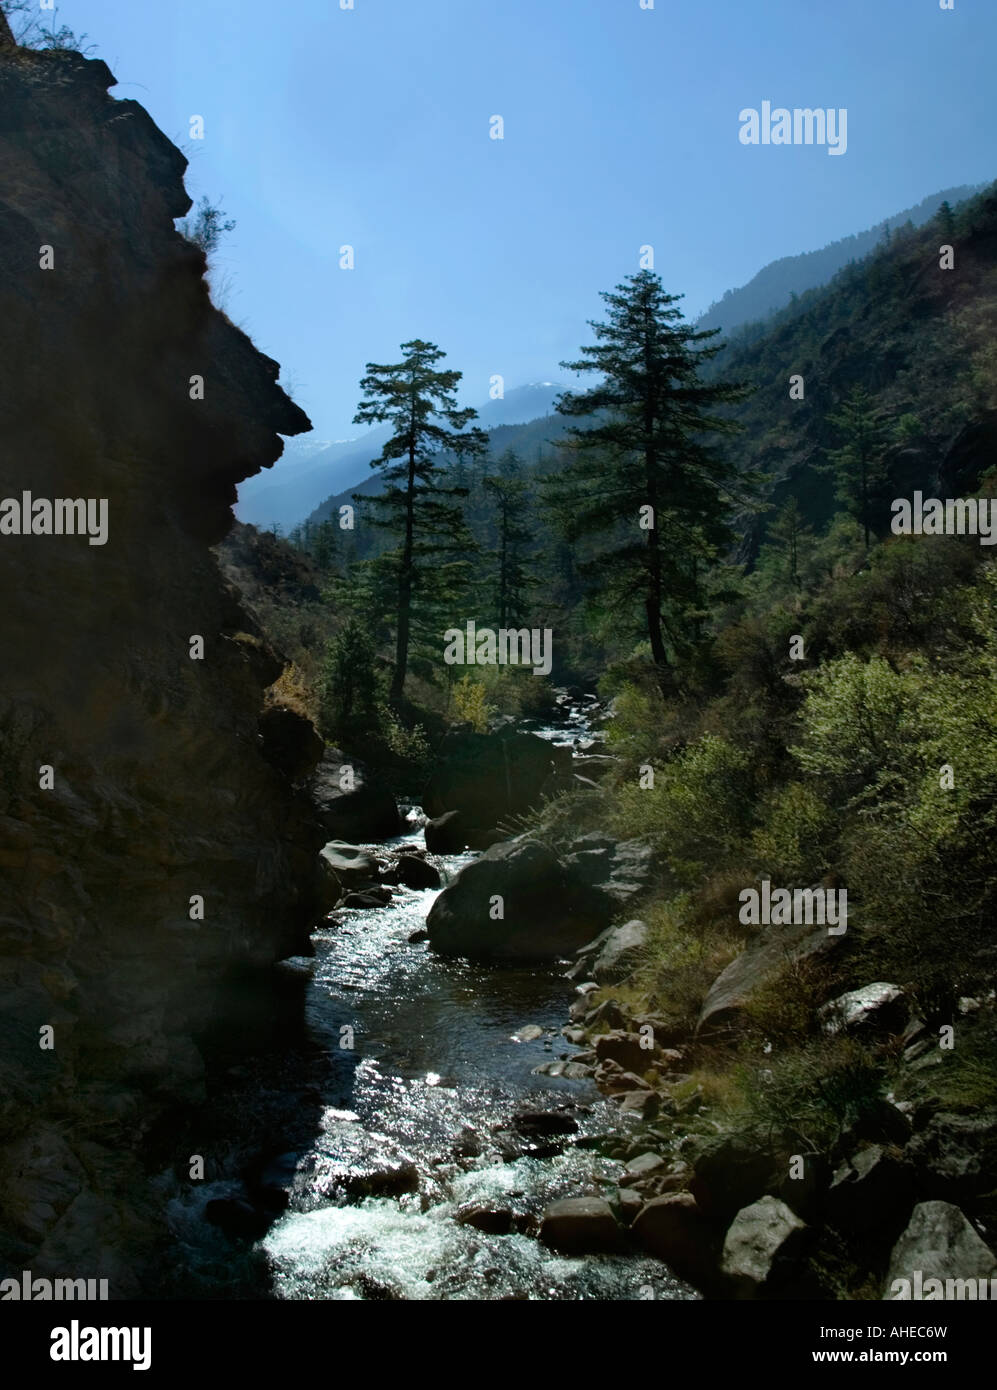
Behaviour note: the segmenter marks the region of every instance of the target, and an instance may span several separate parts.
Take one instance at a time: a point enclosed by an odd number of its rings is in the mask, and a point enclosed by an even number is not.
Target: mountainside
[[[8,503],[0,545],[4,673],[0,704],[0,1266],[10,1271],[109,1278],[112,1299],[148,1291],[170,1266],[161,1259],[166,1198],[151,1176],[172,1169],[175,1192],[190,1190],[190,1153],[204,1153],[210,1173],[224,1171],[207,1134],[182,1138],[175,1114],[210,1097],[213,1035],[238,1056],[244,1029],[265,1036],[277,1013],[272,963],[310,950],[321,830],[299,788],[278,768],[260,722],[263,694],[283,665],[220,573],[210,547],[229,530],[236,483],[280,456],[281,439],[308,429],[309,421],[276,384],[279,368],[209,302],[203,252],[178,234],[173,221],[191,206],[183,182],[186,161],[136,102],[107,96],[115,78],[104,63],[73,52],[0,48],[0,344],[6,365],[0,386],[5,435],[0,495],[16,506],[84,495],[107,522],[102,534],[11,534]]]
[[[746,381],[755,391],[735,413],[745,431],[734,445],[743,467],[758,470],[772,480],[768,500],[777,505],[791,495],[799,497],[805,520],[823,529],[834,511],[832,482],[822,468],[840,438],[830,417],[853,386],[865,385],[892,432],[886,447],[886,478],[873,500],[874,530],[879,534],[889,530],[890,501],[919,487],[947,487],[949,496],[964,495],[978,487],[983,469],[994,461],[987,454],[987,422],[997,406],[997,369],[992,338],[997,316],[997,199],[993,185],[958,209],[951,232],[942,232],[937,223],[900,233],[865,259],[838,272],[827,287],[811,291],[739,341],[732,341],[710,366],[710,372]],[[769,524],[765,516],[741,519],[746,535],[741,558],[752,555]],[[939,248],[948,238],[958,243],[954,270],[939,269]],[[803,377],[804,399],[790,399],[790,377]]]
[[[891,234],[910,220],[917,228],[933,218],[943,200],[953,206],[979,191],[981,186],[961,185],[942,190],[923,199],[916,205],[891,216],[875,227],[841,239],[815,251],[780,258],[766,265],[744,286],[728,291],[696,321],[699,328],[719,328],[728,335],[747,323],[762,320],[787,305],[793,296],[825,284],[850,261],[861,259],[874,250],[888,228]]]

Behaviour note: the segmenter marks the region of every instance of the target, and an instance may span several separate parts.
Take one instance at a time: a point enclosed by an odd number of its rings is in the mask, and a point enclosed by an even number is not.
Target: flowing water
[[[558,967],[508,970],[442,957],[408,938],[422,927],[438,890],[413,891],[400,886],[388,907],[344,911],[344,923],[315,934],[315,958],[297,963],[312,973],[307,995],[307,1028],[335,1064],[310,1148],[287,1159],[293,1173],[290,1207],[261,1240],[276,1297],[287,1299],[570,1299],[693,1298],[697,1295],[658,1261],[636,1255],[565,1257],[552,1254],[530,1233],[490,1235],[454,1219],[469,1203],[511,1210],[521,1227],[558,1196],[599,1195],[612,1185],[620,1164],[599,1156],[594,1136],[621,1133],[621,1116],[589,1080],[534,1073],[534,1068],[576,1052],[559,1034],[575,992]],[[577,1132],[530,1141],[504,1128],[518,1111],[557,1110],[575,1120]],[[423,816],[411,807],[407,834],[369,849],[376,854],[406,844],[424,847]],[[447,882],[474,855],[429,856]],[[572,726],[554,725],[537,731],[564,742],[587,732],[582,720]],[[178,1200],[173,1212],[178,1232],[189,1231],[196,1211]]]

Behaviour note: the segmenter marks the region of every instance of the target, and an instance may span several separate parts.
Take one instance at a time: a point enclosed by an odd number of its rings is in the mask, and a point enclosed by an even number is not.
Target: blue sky
[[[589,337],[585,320],[602,316],[598,294],[638,269],[638,247],[653,244],[656,269],[691,318],[775,257],[812,249],[873,224],[941,187],[996,178],[997,85],[991,74],[997,31],[995,0],[957,0],[951,13],[929,0],[660,0],[649,11],[636,0],[355,0],[351,11],[331,0],[60,0],[58,21],[83,32],[120,81],[113,94],[137,99],[191,156],[187,191],[219,200],[238,224],[216,259],[227,311],[275,358],[322,439],[353,436],[358,382],[367,361],[396,361],[399,343],[417,336],[437,342],[464,376],[462,399],[484,401],[492,374],[502,374],[508,387],[552,377]],[[819,147],[746,147],[738,140],[740,110],[767,100],[781,106],[848,108],[848,149],[840,158]],[[190,116],[204,116],[205,140],[189,141]],[[339,269],[339,247],[355,247],[356,269]],[[504,140],[489,139],[489,119],[503,116]]]

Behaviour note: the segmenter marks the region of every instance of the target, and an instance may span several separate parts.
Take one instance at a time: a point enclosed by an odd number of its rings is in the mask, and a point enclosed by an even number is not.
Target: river
[[[308,973],[306,1008],[308,1034],[329,1059],[317,1130],[307,1147],[286,1158],[291,1204],[257,1245],[256,1254],[265,1258],[274,1296],[283,1299],[684,1299],[698,1297],[659,1261],[638,1255],[564,1257],[550,1252],[528,1231],[549,1201],[562,1196],[601,1195],[614,1186],[621,1163],[600,1156],[595,1136],[626,1134],[628,1122],[588,1079],[536,1074],[536,1068],[577,1051],[559,1033],[575,993],[559,967],[495,968],[435,955],[425,942],[412,943],[439,891],[397,888],[390,906],[345,911],[343,924],[314,934],[315,958],[290,963]],[[578,1125],[575,1133],[534,1141],[538,1156],[521,1152],[531,1145],[502,1127],[518,1112],[557,1109]],[[210,1183],[196,1195],[175,1196],[171,1211],[178,1240],[203,1244],[205,1202],[235,1189],[231,1183]],[[493,1236],[454,1218],[472,1204],[513,1211],[518,1230]],[[406,835],[367,848],[378,854],[405,844],[424,847],[423,815],[409,807]],[[588,737],[583,718],[534,729],[560,743]],[[429,856],[447,883],[475,856]]]

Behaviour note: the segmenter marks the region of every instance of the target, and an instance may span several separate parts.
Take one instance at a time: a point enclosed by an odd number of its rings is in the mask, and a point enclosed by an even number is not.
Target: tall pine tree
[[[473,408],[458,409],[454,393],[463,373],[435,368],[445,355],[436,345],[418,339],[401,344],[402,361],[392,364],[368,364],[360,386],[364,395],[353,422],[361,424],[392,423],[394,432],[370,467],[383,469],[384,492],[368,500],[372,523],[389,531],[399,542],[391,557],[396,579],[396,656],[390,691],[393,702],[401,698],[408,664],[415,605],[428,606],[458,585],[473,543],[463,523],[462,509],[452,499],[467,496],[467,488],[442,486],[438,480],[441,450],[458,450],[466,457],[473,457],[487,448],[487,437],[479,428],[465,429],[477,413]]]
[[[524,515],[528,502],[529,488],[522,476],[521,462],[512,450],[507,450],[498,461],[497,473],[484,477],[484,487],[495,506],[496,549],[493,553],[496,569],[492,599],[500,628],[518,626],[525,621],[525,595],[530,582],[524,562],[525,549],[531,540],[532,532],[524,522]]]
[[[843,503],[863,528],[865,549],[870,545],[872,503],[886,482],[885,454],[887,438],[881,412],[867,389],[861,384],[854,386],[838,411],[828,417],[842,441],[840,447],[828,451],[828,462],[820,466],[823,471],[833,473],[836,485],[836,498]]]
[[[576,459],[551,489],[570,536],[597,536],[600,562],[613,581],[619,601],[641,605],[659,686],[665,696],[673,691],[672,660],[697,639],[705,602],[702,581],[709,560],[734,539],[728,520],[750,480],[739,476],[731,461],[709,447],[705,435],[731,433],[738,427],[715,410],[744,398],[747,389],[735,383],[702,380],[702,367],[723,345],[700,346],[717,337],[719,330],[698,331],[684,322],[676,297],[665,292],[658,275],[645,269],[601,296],[609,306],[606,323],[589,322],[598,342],[581,348],[582,360],[560,364],[569,371],[598,373],[603,380],[585,393],[564,393],[555,404],[562,415],[598,417],[594,426],[568,431]]]

